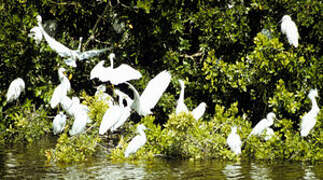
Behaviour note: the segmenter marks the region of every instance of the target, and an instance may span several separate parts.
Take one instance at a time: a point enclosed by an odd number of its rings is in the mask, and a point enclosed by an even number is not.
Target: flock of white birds
[[[146,116],[150,114],[169,84],[171,79],[171,74],[165,70],[161,72],[149,81],[141,96],[134,86],[127,81],[140,79],[142,76],[140,72],[126,64],[122,64],[116,68],[113,67],[113,61],[116,55],[112,52],[109,56],[110,62],[110,67],[104,67],[105,61],[101,61],[90,71],[90,79],[98,78],[102,83],[109,82],[114,85],[126,83],[133,92],[134,99],[131,99],[126,93],[114,88],[115,93],[119,98],[119,102],[114,102],[112,97],[106,93],[106,86],[103,84],[97,87],[97,92],[94,94],[101,99],[107,101],[109,107],[104,115],[99,128],[99,134],[103,135],[109,130],[113,132],[123,125],[131,115],[132,110],[137,112],[140,116]],[[58,75],[60,83],[55,89],[50,101],[51,108],[56,108],[59,104],[66,113],[74,118],[73,126],[68,133],[73,136],[84,132],[87,124],[92,122],[88,115],[89,110],[87,106],[80,103],[79,97],[68,97],[68,93],[71,89],[71,85],[68,78],[66,77],[64,68],[59,68]],[[66,58],[65,63],[70,66],[76,67],[76,60],[81,61],[98,55],[108,50],[107,48],[99,50],[92,50],[81,52],[81,44],[82,38],[80,38],[80,42],[77,50],[71,50],[50,36],[44,29],[42,25],[42,18],[38,14],[37,19],[38,25],[30,30],[29,37],[32,37],[38,45],[42,41],[43,37],[53,51],[57,52],[59,56]],[[315,125],[317,116],[319,109],[315,97],[319,97],[317,89],[312,89],[308,95],[312,103],[312,109],[304,115],[301,121],[300,128],[301,136],[305,137]],[[196,120],[200,119],[203,115],[207,107],[206,103],[202,102],[193,110],[190,112],[184,102],[184,91],[185,87],[183,79],[179,81],[181,89],[176,108],[176,115],[183,112],[191,113]],[[276,117],[274,113],[270,112],[265,119],[262,119],[253,129],[248,137],[253,136],[262,136],[265,132],[265,140],[269,140],[274,135],[274,131],[269,127],[273,124]],[[282,33],[286,35],[289,43],[295,47],[298,46],[299,35],[295,24],[288,15],[282,17],[281,29]],[[140,124],[137,128],[138,135],[131,140],[125,151],[125,158],[135,152],[147,142],[144,130],[148,129],[144,125]],[[22,78],[16,78],[10,85],[6,95],[8,103],[18,99],[20,95],[25,89],[25,84]],[[231,150],[237,155],[241,153],[242,142],[237,132],[238,127],[233,126],[231,132],[227,138],[227,143]],[[59,112],[53,120],[53,133],[56,135],[64,131],[67,118],[63,112]],[[127,102],[124,107],[123,100]]]

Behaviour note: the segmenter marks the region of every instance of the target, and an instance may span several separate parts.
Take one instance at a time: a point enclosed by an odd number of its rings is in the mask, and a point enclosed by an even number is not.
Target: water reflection
[[[278,162],[270,164],[251,162],[241,162],[237,163],[217,161],[195,161],[173,160],[157,159],[153,161],[143,162],[138,164],[126,163],[112,163],[103,155],[98,154],[95,158],[83,163],[78,163],[63,167],[47,163],[42,150],[54,145],[55,141],[49,140],[37,145],[26,147],[23,145],[19,145],[8,147],[0,147],[0,179],[91,179],[227,179],[231,180],[244,179],[262,180],[281,179],[323,179],[322,164],[319,164],[310,166],[298,163],[284,162]]]

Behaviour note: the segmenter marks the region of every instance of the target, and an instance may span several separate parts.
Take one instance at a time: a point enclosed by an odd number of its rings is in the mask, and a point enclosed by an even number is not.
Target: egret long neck
[[[184,102],[184,88],[185,88],[184,84],[181,83],[180,86],[181,84],[181,90],[179,99],[180,101]]]
[[[317,111],[318,113],[319,109],[319,108],[317,103],[315,97],[310,97],[310,99],[312,103],[312,107],[311,111]]]
[[[110,62],[111,66],[110,64],[111,68],[113,68],[113,57],[110,57]]]

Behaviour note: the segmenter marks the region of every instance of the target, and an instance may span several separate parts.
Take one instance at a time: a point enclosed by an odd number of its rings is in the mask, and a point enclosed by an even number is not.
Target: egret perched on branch
[[[109,55],[110,63],[110,67],[105,67],[103,66],[105,62],[104,60],[101,61],[91,70],[90,75],[90,79],[98,78],[101,82],[106,82],[110,81],[112,84],[117,85],[126,82],[126,81],[139,79],[142,77],[141,73],[128,65],[124,64],[122,64],[118,67],[117,68],[113,68],[113,58],[114,60],[116,54],[112,53]]]
[[[85,130],[86,124],[89,119],[87,112],[80,108],[78,108],[74,114],[74,121],[72,127],[72,128],[69,132],[69,133],[71,136],[76,135],[81,133]]]
[[[31,29],[29,35],[28,33],[28,37],[29,37],[35,40],[36,44],[38,44],[42,41],[43,37],[42,31],[41,31],[40,27],[36,26],[37,27],[34,27]]]
[[[75,67],[76,67],[76,61],[77,59],[82,60],[90,58],[98,55],[108,50],[108,48],[103,49],[99,50],[93,50],[82,52],[80,52],[80,50],[82,38],[80,38],[80,42],[77,50],[72,50],[57,41],[48,34],[44,29],[42,25],[42,18],[39,14],[37,17],[38,26],[40,29],[46,41],[51,48],[52,49],[59,54],[59,56],[63,57],[64,58],[69,58],[64,61],[70,66]]]
[[[237,133],[237,128],[238,127],[235,126],[231,127],[231,132],[227,138],[227,143],[229,146],[231,150],[232,151],[237,155],[241,153],[241,148],[242,142],[239,135]]]
[[[281,30],[283,34],[286,34],[289,44],[292,45],[297,48],[298,47],[298,43],[299,35],[296,24],[295,23],[291,18],[289,15],[284,15],[281,21]]]
[[[320,110],[317,103],[315,98],[318,97],[318,90],[316,89],[311,89],[308,95],[308,98],[311,100],[312,106],[311,110],[308,113],[303,116],[301,122],[300,126],[300,130],[301,136],[305,137],[306,136],[309,134],[310,130],[314,127],[316,123],[316,119],[318,114]]]
[[[181,87],[180,95],[178,101],[177,99],[176,114],[178,114],[182,112],[188,113],[188,109],[184,102],[184,87],[185,89],[184,81],[180,79],[181,80],[178,80]]]
[[[169,84],[171,79],[171,75],[168,71],[164,70],[151,80],[149,82],[142,94],[140,96],[137,90],[130,83],[126,82],[129,86],[132,91],[133,91],[134,95],[134,100],[131,106],[131,108],[135,110],[139,115],[145,116],[151,114],[152,114],[151,109],[154,108],[157,103],[164,92],[167,88]]]
[[[134,153],[145,144],[147,140],[146,137],[144,130],[148,129],[143,125],[141,124],[137,126],[137,133],[138,131],[139,135],[135,136],[130,142],[127,147],[125,151],[125,157],[129,157],[130,154]]]
[[[17,78],[11,82],[8,89],[6,96],[7,99],[6,99],[8,103],[14,101],[12,100],[17,100],[22,92],[24,92],[25,88],[25,83],[22,78]]]
[[[263,135],[261,134],[265,131],[264,130],[268,128],[273,124],[274,118],[276,118],[276,115],[272,112],[271,112],[267,114],[267,118],[265,118],[258,122],[251,132],[248,137],[250,137],[252,135],[258,136]]]
[[[69,91],[71,90],[71,86],[69,81],[67,77],[66,78],[64,74],[65,70],[64,68],[59,68],[58,73],[59,79],[61,82],[55,89],[53,93],[52,97],[50,101],[50,104],[51,108],[55,108],[62,100],[62,98],[66,96]]]
[[[177,101],[176,112],[176,114],[178,114],[182,112],[188,113],[189,111],[187,107],[184,102],[184,91],[185,87],[184,82],[183,80],[179,80],[180,86],[181,86],[181,90],[179,98]],[[205,113],[206,107],[207,106],[205,102],[202,102],[191,112],[193,116],[196,120],[200,119],[203,115]]]
[[[61,133],[63,131],[66,124],[66,115],[62,112],[60,112],[60,113],[56,115],[53,121],[53,131],[54,135]]]

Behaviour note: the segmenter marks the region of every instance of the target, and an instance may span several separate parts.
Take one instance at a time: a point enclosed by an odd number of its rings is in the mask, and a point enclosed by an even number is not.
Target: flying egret
[[[37,26],[35,27],[34,27],[31,29],[29,35],[28,33],[28,37],[29,37],[35,40],[36,44],[40,44],[41,40],[42,42],[43,36],[41,29]]]
[[[151,110],[157,103],[164,92],[167,88],[169,84],[171,79],[171,75],[168,71],[164,70],[151,80],[149,82],[142,94],[140,96],[137,90],[130,83],[126,82],[132,90],[134,94],[134,100],[131,106],[131,108],[135,110],[139,115],[145,116],[151,114],[152,114]]]
[[[241,153],[241,148],[242,142],[239,135],[237,133],[237,128],[238,127],[235,126],[231,127],[231,132],[227,138],[227,143],[229,146],[231,150],[232,151],[237,155]]]
[[[185,89],[184,81],[180,79],[181,80],[178,80],[181,87],[180,95],[178,101],[177,99],[176,114],[179,114],[180,112],[184,112],[188,113],[188,109],[184,102],[184,87]]]
[[[271,112],[267,114],[267,117],[258,122],[249,135],[250,137],[251,135],[260,136],[264,131],[264,130],[268,128],[273,124],[274,118],[276,118],[275,114],[272,112]]]
[[[291,18],[289,15],[284,15],[281,21],[281,30],[283,34],[286,34],[289,44],[292,45],[297,48],[298,47],[298,43],[299,35],[296,24],[295,23]]]
[[[64,129],[66,122],[66,115],[62,112],[60,112],[60,113],[56,115],[53,121],[53,131],[54,135],[61,133]]]
[[[314,127],[316,123],[316,119],[318,114],[320,110],[317,103],[315,98],[318,97],[318,90],[316,89],[311,89],[308,95],[308,98],[311,100],[312,106],[311,110],[306,114],[302,117],[301,123],[300,126],[300,130],[301,136],[305,137],[309,134],[310,130]]]
[[[139,135],[135,136],[130,142],[127,147],[125,151],[125,157],[129,157],[130,154],[134,153],[145,144],[147,140],[146,137],[144,130],[148,129],[143,125],[141,123],[137,128],[137,133],[138,131]]]
[[[70,66],[75,67],[76,67],[76,61],[77,59],[82,60],[90,58],[98,55],[108,50],[108,48],[97,50],[89,50],[91,51],[80,52],[80,44],[79,47],[77,50],[72,50],[57,41],[48,34],[44,29],[42,25],[42,18],[39,14],[37,17],[38,26],[42,33],[46,41],[51,48],[52,49],[60,55],[58,56],[60,56],[64,58],[69,58],[64,61]],[[82,38],[79,39],[82,40]],[[81,40],[80,43],[81,45]]]
[[[101,61],[91,70],[90,75],[90,79],[98,78],[101,82],[106,82],[110,81],[112,84],[117,85],[125,82],[131,80],[136,80],[141,78],[142,77],[141,73],[128,65],[124,64],[122,64],[118,67],[117,68],[113,68],[113,58],[114,60],[116,54],[112,53],[109,55],[110,63],[110,67],[105,67],[103,66],[105,62],[104,60]]]
[[[22,78],[17,78],[10,83],[6,96],[8,98],[6,99],[8,103],[12,102],[13,100],[17,100],[22,92],[24,92],[25,88],[25,83]]]
[[[199,104],[192,112],[193,117],[197,120],[201,118],[205,112],[207,106],[205,102],[203,102]]]

